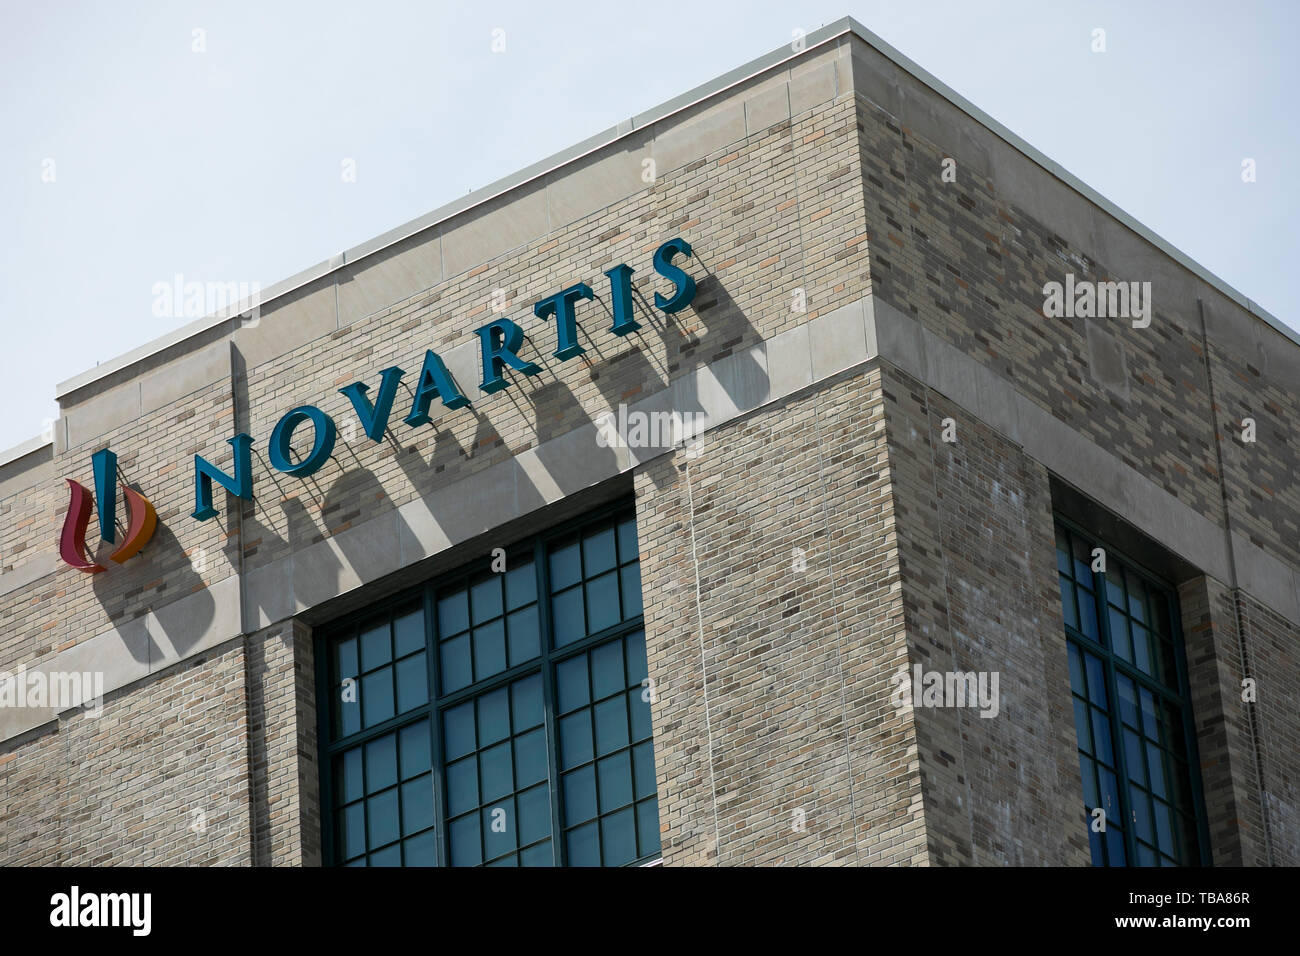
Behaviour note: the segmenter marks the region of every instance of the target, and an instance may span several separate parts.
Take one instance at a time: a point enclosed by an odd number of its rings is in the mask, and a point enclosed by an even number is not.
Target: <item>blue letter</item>
[[[359,381],[339,390],[343,394],[350,399],[365,432],[374,442],[381,442],[387,425],[398,384],[404,373],[400,367],[390,367],[382,372],[381,384],[376,402],[373,407],[365,396],[368,386]]]
[[[441,358],[431,350],[427,350],[417,386],[411,411],[405,419],[406,424],[417,426],[429,423],[428,407],[434,395],[440,397],[444,405],[451,409],[457,409],[470,404],[468,399],[459,391]]]
[[[679,253],[688,256],[692,255],[691,247],[684,239],[675,238],[666,242],[656,250],[653,260],[654,271],[674,282],[676,289],[673,296],[667,300],[657,291],[655,295],[655,306],[667,313],[675,313],[685,308],[693,299],[696,289],[696,285],[693,279],[681,269],[671,264],[672,257]]]
[[[251,452],[252,437],[242,432],[228,441],[234,450],[234,477],[230,476],[219,470],[200,456],[195,455],[195,509],[192,516],[199,520],[206,520],[219,514],[213,505],[213,479],[229,492],[242,499],[252,499]]]
[[[593,295],[592,289],[585,283],[580,282],[555,295],[537,302],[534,307],[535,316],[544,320],[551,314],[555,314],[557,325],[557,348],[553,354],[557,359],[565,360],[581,354],[586,350],[576,342],[576,321],[574,311],[574,303],[579,299],[591,299]]]
[[[634,318],[634,307],[631,288],[631,276],[635,270],[625,264],[619,264],[604,273],[610,281],[614,323],[610,330],[614,334],[622,336],[641,328]]]
[[[312,475],[330,458],[335,442],[336,433],[334,423],[330,417],[314,406],[300,406],[285,414],[275,426],[270,440],[269,455],[272,466],[287,474],[303,478]],[[290,460],[292,434],[298,424],[309,419],[314,423],[314,443],[312,449],[303,461],[295,465]]]
[[[479,390],[489,394],[507,387],[508,383],[501,376],[502,366],[507,365],[527,375],[537,374],[542,370],[535,363],[523,361],[515,354],[524,341],[524,332],[518,324],[508,319],[499,319],[476,330],[481,340],[483,379]]]
[[[92,462],[96,492],[98,499],[98,515],[101,538],[110,544],[115,543],[115,517],[117,498],[117,460],[114,453],[106,448],[95,453],[92,457]]]

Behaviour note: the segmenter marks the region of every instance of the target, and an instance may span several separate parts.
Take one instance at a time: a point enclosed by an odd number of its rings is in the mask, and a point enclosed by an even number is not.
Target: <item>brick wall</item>
[[[653,709],[665,864],[912,864],[926,860],[911,712],[890,706],[894,672],[905,656],[879,373],[871,370],[756,413],[706,436],[693,459],[682,452],[655,460],[636,475],[649,668],[660,698]]]

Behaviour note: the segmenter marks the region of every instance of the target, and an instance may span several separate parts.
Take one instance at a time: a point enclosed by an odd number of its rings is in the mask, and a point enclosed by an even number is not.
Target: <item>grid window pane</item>
[[[1185,685],[1180,688],[1172,592],[1107,550],[1105,574],[1093,574],[1090,565],[1093,549],[1100,546],[1086,536],[1057,525],[1057,550],[1063,617],[1067,625],[1067,654],[1089,841],[1094,865],[1188,865],[1203,862],[1185,727],[1189,719]],[[1092,810],[1099,805],[1105,812],[1105,830],[1094,830]]]
[[[640,584],[639,547],[632,509],[624,510],[513,548],[503,569],[486,560],[344,625],[326,635],[322,659],[327,734],[321,784],[328,794],[330,862],[352,866],[474,866],[625,865],[659,853],[658,804]]]

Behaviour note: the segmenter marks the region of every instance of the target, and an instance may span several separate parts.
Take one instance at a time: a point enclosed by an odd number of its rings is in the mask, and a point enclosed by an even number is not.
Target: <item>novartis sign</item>
[[[316,473],[332,456],[338,430],[333,419],[314,404],[293,408],[281,417],[270,434],[267,451],[272,468],[301,479]],[[506,367],[530,376],[540,373],[541,367],[517,355],[526,338],[521,325],[507,318],[499,318],[475,330],[480,346],[482,377],[477,389],[487,395],[501,390],[509,384],[502,374]],[[241,433],[228,440],[235,454],[232,473],[224,472],[199,455],[194,456],[195,519],[209,520],[219,513],[213,501],[214,482],[241,499],[253,499],[252,435]],[[382,442],[405,370],[395,366],[381,370],[378,388],[372,400],[368,383],[359,380],[339,390],[351,403],[364,433],[375,443]],[[436,352],[427,349],[416,383],[413,400],[402,421],[415,428],[431,422],[430,407],[435,398],[451,410],[471,405]],[[554,319],[556,332],[554,357],[563,362],[585,353],[577,338],[576,302],[596,297],[588,283],[581,281],[535,303],[532,312],[542,320]],[[691,257],[691,245],[680,237],[664,242],[653,254],[652,269],[675,285],[671,295],[654,294],[655,307],[670,315],[689,306],[696,292],[695,280],[672,261],[678,256]],[[90,573],[105,570],[86,556],[84,537],[93,501],[88,490],[72,479],[67,479],[72,495],[60,545],[61,557],[71,566]],[[613,320],[608,332],[622,337],[641,328],[635,319],[631,279],[634,269],[624,263],[603,272],[608,282]],[[133,523],[125,545],[112,554],[121,562],[142,548],[153,532],[153,509],[137,491],[125,489]],[[106,449],[95,456],[96,489],[100,494],[101,533],[105,541],[113,542],[112,517],[117,487],[107,476],[116,466]],[[307,455],[295,463],[290,456],[295,431],[309,421],[313,427],[313,444]],[[107,492],[114,501],[102,500]]]

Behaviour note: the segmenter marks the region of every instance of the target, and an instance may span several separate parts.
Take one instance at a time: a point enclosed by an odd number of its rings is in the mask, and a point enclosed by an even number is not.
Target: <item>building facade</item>
[[[61,384],[55,430],[0,461],[0,861],[7,864],[663,865],[1294,865],[1300,862],[1300,491],[1297,487],[1298,337],[852,21],[844,20],[504,181],[320,265],[247,302]]]

